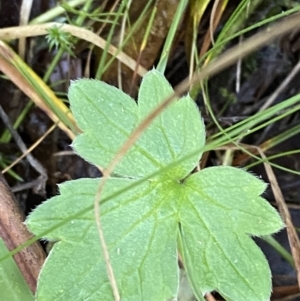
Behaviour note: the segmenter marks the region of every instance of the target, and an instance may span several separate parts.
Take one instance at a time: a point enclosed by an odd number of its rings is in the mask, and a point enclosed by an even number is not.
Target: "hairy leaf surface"
[[[260,196],[265,188],[265,183],[243,170],[230,167],[211,167],[198,172],[191,173],[197,165],[202,155],[201,150],[205,142],[205,129],[197,107],[188,95],[176,101],[158,116],[116,167],[114,177],[110,178],[105,186],[100,207],[101,221],[122,301],[158,301],[175,300],[178,292],[179,275],[177,259],[179,250],[191,285],[198,300],[203,300],[206,292],[216,290],[229,301],[248,300],[259,301],[268,300],[271,287],[269,267],[263,254],[250,237],[273,233],[281,229],[283,225],[278,213]],[[57,241],[50,253],[41,273],[38,285],[37,300],[91,300],[114,300],[102,255],[92,207],[100,179],[82,179],[60,184],[60,194],[41,205],[28,217],[27,224],[30,230],[37,235],[48,231],[44,238]],[[174,90],[159,72],[152,70],[145,75],[139,91],[138,103],[116,88],[95,80],[84,79],[73,82],[69,92],[71,107],[77,122],[83,133],[76,138],[73,145],[78,154],[95,165],[106,167],[124,142],[140,122]],[[198,153],[164,171],[157,173],[152,177],[147,177],[198,149]]]

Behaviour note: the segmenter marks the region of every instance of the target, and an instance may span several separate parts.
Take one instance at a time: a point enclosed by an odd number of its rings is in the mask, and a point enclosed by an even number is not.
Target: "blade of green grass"
[[[166,68],[168,60],[169,60],[170,51],[179,25],[182,18],[187,5],[187,1],[185,0],[181,0],[178,5],[173,21],[168,32],[168,33],[160,58],[159,62],[156,68],[159,72],[160,71],[163,75]]]

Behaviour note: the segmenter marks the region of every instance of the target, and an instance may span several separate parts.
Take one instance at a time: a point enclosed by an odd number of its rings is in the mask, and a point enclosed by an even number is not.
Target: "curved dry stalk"
[[[98,198],[100,198],[100,194],[97,192],[94,205],[95,209],[95,219],[99,235],[99,237],[106,266],[108,276],[114,297],[115,301],[120,301],[120,294],[118,288],[117,283],[111,263],[109,253],[104,235],[104,233],[100,219],[100,209],[99,202]]]
[[[106,45],[106,41],[91,31],[90,30],[72,25],[59,23],[55,22],[52,22],[39,25],[29,25],[25,26],[11,27],[0,29],[0,39],[5,40],[9,40],[27,37],[31,37],[44,35],[48,35],[48,30],[54,27],[58,27],[62,31],[70,33],[73,36],[78,38],[89,42],[97,46],[102,49],[104,49]],[[134,71],[136,68],[136,61],[129,56],[112,45],[107,48],[109,53],[114,56],[121,62],[132,70]],[[137,73],[142,77],[147,71],[146,69],[139,65],[137,69]]]
[[[269,180],[272,191],[282,218],[286,226],[287,234],[291,251],[295,265],[296,273],[298,282],[298,286],[300,289],[300,241],[296,230],[291,217],[289,210],[287,206],[281,190],[278,183],[277,179],[271,166],[268,162],[263,162]],[[261,148],[256,147],[260,155],[263,159],[267,159],[267,158]]]
[[[275,38],[280,36],[294,29],[299,23],[299,18],[300,14],[296,14],[292,16],[260,33],[256,34],[244,42],[228,50],[217,59],[209,64],[200,72],[195,73],[191,80],[188,78],[183,81],[175,88],[174,92],[167,98],[147,116],[131,134],[116,154],[104,172],[103,177],[98,188],[94,204],[95,218],[104,255],[105,254],[107,267],[110,272],[109,277],[114,293],[118,293],[118,291],[112,267],[109,260],[109,255],[106,243],[105,242],[100,220],[100,199],[103,188],[107,180],[110,176],[116,166],[121,160],[133,144],[138,140],[141,135],[154,119],[157,116],[179,96],[188,91],[189,86],[202,81],[207,78],[218,73],[233,64],[239,59],[246,56],[255,50],[267,44]],[[115,295],[115,300],[119,300],[117,295]]]

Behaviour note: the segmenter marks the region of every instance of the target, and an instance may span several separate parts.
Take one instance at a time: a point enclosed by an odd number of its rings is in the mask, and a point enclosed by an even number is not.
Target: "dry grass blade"
[[[99,237],[102,249],[107,271],[107,273],[110,283],[114,297],[114,301],[120,301],[120,294],[118,288],[117,283],[111,263],[109,254],[102,226],[100,219],[100,209],[99,202],[97,199],[97,195],[96,197],[97,205],[95,202],[95,217],[97,228],[99,233]]]
[[[287,233],[292,254],[294,261],[297,274],[298,285],[300,289],[300,243],[298,235],[296,230],[293,224],[290,213],[286,204],[281,190],[279,186],[275,175],[272,168],[268,163],[264,162],[264,166],[276,201],[280,213],[286,225]],[[258,151],[263,159],[267,159],[262,150],[258,147]]]
[[[22,3],[20,11],[20,26],[28,24],[29,19],[32,6],[33,0],[23,0]],[[25,55],[26,47],[26,39],[27,38],[24,37],[20,38],[18,46],[18,52],[21,58],[24,59]]]
[[[12,82],[17,86],[31,99],[43,110],[44,110],[51,119],[72,139],[74,139],[75,135],[66,125],[62,123],[54,113],[47,107],[45,103],[41,98],[41,97],[28,81],[23,75],[18,68],[13,65],[18,59],[16,55],[4,42],[0,41],[0,70],[9,77]],[[37,75],[32,72],[32,77],[44,88],[45,94],[47,90],[51,95],[53,99],[56,99],[54,92],[48,88],[48,87]],[[63,110],[66,114],[70,111],[63,103],[59,102],[58,104]],[[69,116],[71,123],[75,123],[71,117]]]
[[[259,110],[258,112],[265,110],[272,105],[272,104],[278,96],[279,94],[283,92],[288,85],[299,72],[300,70],[300,60],[288,75],[285,79],[279,86],[272,94],[267,100],[264,104]]]
[[[101,195],[104,185],[116,166],[129,149],[139,138],[143,132],[156,117],[178,97],[187,91],[190,85],[200,82],[209,77],[223,70],[227,67],[235,63],[239,59],[246,56],[258,48],[267,44],[275,38],[294,29],[299,25],[299,18],[300,14],[296,14],[273,26],[264,31],[253,36],[244,42],[228,50],[217,59],[206,66],[200,73],[196,73],[192,78],[190,82],[189,77],[176,87],[174,93],[166,99],[146,117],[132,133],[117,153],[104,172],[102,180],[98,188],[94,203],[95,217],[101,243],[104,253],[107,253],[107,259],[106,264],[111,271],[110,278],[111,284],[114,289],[114,294],[118,294],[115,280],[113,270],[109,261],[109,253],[105,242],[100,220],[100,201]]]
[[[4,40],[8,40],[17,39],[23,37],[31,37],[45,35],[49,33],[46,31],[54,27],[58,27],[62,31],[70,33],[73,36],[78,38],[89,42],[103,49],[105,49],[106,41],[94,33],[87,29],[71,25],[52,22],[39,25],[31,25],[16,27],[12,27],[0,29],[0,39]],[[110,45],[108,49],[109,53],[114,56],[121,62],[127,66],[132,70],[135,70],[136,66],[136,61],[123,52],[121,52],[114,46]],[[146,73],[146,69],[139,65],[137,69],[137,73],[142,76]]]
[[[45,138],[48,135],[55,129],[57,125],[55,124],[54,123],[45,133],[42,137],[41,137],[30,147],[19,157],[17,159],[4,169],[2,170],[2,174],[6,173],[9,170],[19,162],[26,156],[34,150]]]
[[[204,38],[201,49],[198,57],[202,57],[208,50],[210,46],[210,45],[215,43],[213,35],[219,23],[227,5],[228,1],[226,0],[216,0],[214,4],[212,10],[210,18],[210,25]]]

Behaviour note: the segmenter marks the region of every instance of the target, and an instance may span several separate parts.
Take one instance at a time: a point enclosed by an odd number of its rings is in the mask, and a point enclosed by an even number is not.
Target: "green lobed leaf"
[[[78,125],[85,132],[74,140],[73,146],[80,155],[95,165],[106,167],[134,129],[145,117],[148,113],[174,91],[162,74],[154,70],[145,75],[140,88],[137,105],[135,101],[118,89],[103,82],[85,79],[73,82],[69,92],[71,108]],[[135,145],[115,169],[116,174],[137,178],[148,175],[179,158],[183,157],[188,152],[204,145],[205,141],[204,127],[199,115],[198,110],[190,97],[186,96],[173,104],[158,117],[154,121]],[[174,178],[183,178],[193,169],[201,157],[201,153],[186,161],[172,172]]]
[[[228,300],[267,300],[271,289],[270,271],[266,259],[260,250],[246,233],[257,236],[270,234],[279,230],[284,225],[275,210],[263,199],[259,196],[265,189],[266,185],[260,180],[243,170],[231,167],[212,167],[203,170],[190,176],[185,182],[187,188],[185,200],[185,210],[180,212],[180,234],[181,248],[188,275],[192,286],[198,297],[213,290],[217,291]]]
[[[156,198],[156,193],[160,193],[160,185],[147,182],[101,205],[101,218],[114,269],[123,300],[146,300],[150,295],[156,300],[166,300],[175,296],[177,290],[176,239],[177,226],[175,208],[165,208],[160,199]],[[94,213],[90,210],[80,218],[69,220],[64,226],[50,233],[47,239],[52,240],[59,240],[51,251],[39,278],[37,300],[113,300],[110,286],[102,256],[94,218]],[[36,233],[44,230],[62,220],[67,220],[69,216],[92,205],[99,183],[99,179],[82,179],[68,182],[60,186],[61,195],[53,198],[43,205],[43,211],[39,208],[32,213],[26,225]],[[129,184],[132,180],[115,178],[109,180],[103,193],[103,198]],[[156,273],[150,272],[155,268]]]
[[[283,225],[278,213],[260,196],[265,188],[265,184],[254,176],[240,169],[229,167],[212,167],[189,175],[200,159],[201,153],[154,177],[122,193],[115,193],[203,146],[205,141],[205,130],[197,108],[190,97],[186,96],[177,101],[157,117],[117,167],[115,171],[120,177],[111,177],[105,186],[101,206],[101,220],[122,301],[141,300],[175,300],[178,292],[177,248],[181,254],[190,283],[198,299],[202,300],[206,292],[217,290],[228,301],[247,300],[261,301],[269,299],[271,286],[269,268],[263,254],[251,239],[249,235],[266,235],[280,230]],[[92,207],[100,179],[82,179],[65,183],[60,186],[60,194],[38,207],[29,217],[26,222],[30,230],[37,235],[65,220],[64,225],[48,233],[45,238],[57,241],[50,253],[39,277],[37,300],[114,300],[102,255]],[[134,100],[117,89],[99,81],[83,79],[72,83],[69,93],[71,107],[77,122],[83,133],[74,140],[73,147],[81,156],[94,164],[106,167],[133,130],[161,101],[172,93],[172,88],[160,72],[153,70],[145,75],[140,88],[137,105]],[[83,210],[85,213],[76,218],[70,218]]]

